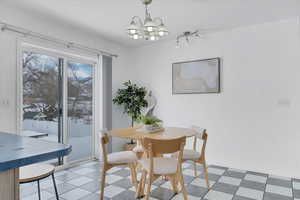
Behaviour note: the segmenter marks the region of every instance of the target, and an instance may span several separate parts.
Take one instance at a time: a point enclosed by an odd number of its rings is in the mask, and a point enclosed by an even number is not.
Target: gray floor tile
[[[124,177],[127,177],[131,175],[129,174],[131,174],[129,169],[122,169],[112,174]]]
[[[127,189],[131,188],[133,185],[131,182],[131,180],[127,178],[125,178],[121,180],[113,183],[113,185],[114,185]]]
[[[95,180],[97,180],[101,178],[101,174],[100,171],[94,171],[96,172],[89,173],[85,175],[85,176]]]
[[[66,183],[62,183],[57,185],[57,189],[59,194],[62,194],[76,188],[76,187],[70,184]],[[45,190],[54,194],[55,194],[55,191],[53,186],[51,187],[45,188]]]
[[[135,192],[128,190],[129,191],[125,191],[119,194],[112,198],[112,200],[122,200],[120,199],[125,200],[131,200],[135,199]]]
[[[250,188],[252,189],[264,191],[266,186],[265,184],[257,182],[245,180],[242,180],[241,184],[239,185],[246,188]]]
[[[98,181],[94,181],[90,182],[79,187],[86,190],[90,192],[95,192],[99,191],[100,187],[100,182]]]
[[[229,171],[227,171],[222,175],[231,177],[236,178],[243,179],[244,178],[246,174],[244,173],[237,172],[228,170]]]
[[[58,180],[60,180],[65,182],[79,177],[81,176],[70,171],[67,171],[67,173],[59,176],[54,177]]]
[[[208,173],[209,180],[214,181],[216,181],[222,176],[214,174],[210,173]],[[204,173],[202,173],[199,177],[204,179],[205,177]]]
[[[186,189],[188,193],[189,194],[196,197],[204,197],[208,191],[206,188],[196,186],[192,185],[188,185],[186,188]]]
[[[258,172],[248,171],[247,170],[247,174],[250,174],[260,176],[268,177],[268,174]]]
[[[267,184],[275,185],[285,187],[292,187],[292,182],[290,181],[280,179],[272,178],[268,178],[267,180]]]
[[[295,198],[299,198],[300,200],[300,190],[295,190],[294,188],[293,193],[293,194]]]
[[[220,183],[218,182],[214,184],[212,188],[213,190],[222,192],[230,194],[235,194],[236,190],[237,192],[238,186],[228,184],[224,183]]]
[[[266,192],[264,195],[264,196],[263,200],[293,200],[293,198],[289,197],[276,194],[272,193],[270,193]]]
[[[240,196],[236,195],[238,196],[233,196],[235,197],[231,200],[256,200],[254,199]]]
[[[184,180],[185,184],[189,184],[196,178],[191,176],[186,175],[182,176],[184,177]]]
[[[214,168],[216,168],[226,170],[229,168],[227,167],[226,167],[215,165],[209,165],[209,167]]]
[[[165,188],[159,187],[155,189],[151,192],[151,196],[160,200],[168,200],[172,198],[172,197],[176,195],[173,193],[174,192],[170,190]]]

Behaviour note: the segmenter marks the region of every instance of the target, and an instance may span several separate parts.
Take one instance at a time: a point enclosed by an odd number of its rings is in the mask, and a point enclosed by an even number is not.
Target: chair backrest
[[[203,140],[201,151],[201,157],[205,158],[205,152],[206,146],[208,135],[206,131],[206,129],[196,126],[192,125],[194,126],[191,126],[191,130],[192,129],[196,132],[194,141],[194,145],[193,146],[194,150],[196,150],[197,144],[197,139],[199,139]]]
[[[196,138],[200,139],[204,140],[204,137],[206,133],[206,129],[196,126],[192,125],[191,128],[192,129],[196,132],[195,137],[198,137]]]
[[[105,163],[107,163],[107,144],[109,143],[109,139],[108,132],[107,130],[101,130],[99,134],[100,142],[101,147],[100,147],[102,151],[103,161]]]
[[[181,167],[181,163],[183,154],[183,150],[186,142],[186,137],[179,137],[181,138],[171,139],[161,139],[145,138],[143,142],[144,147],[146,151],[147,156],[150,160],[150,174],[153,173],[154,165],[154,161],[153,157],[160,156],[163,154],[169,154],[179,152],[177,159],[177,172],[182,170]]]
[[[143,144],[145,149],[146,149],[148,153],[150,151],[154,154],[152,155],[163,154],[169,154],[177,152],[181,150],[181,147],[184,147],[186,139],[186,137],[179,137],[181,138],[169,139],[160,139],[148,138],[144,138]]]

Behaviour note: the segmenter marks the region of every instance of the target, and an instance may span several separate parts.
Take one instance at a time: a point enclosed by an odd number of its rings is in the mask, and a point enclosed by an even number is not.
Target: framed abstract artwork
[[[198,60],[192,61],[173,63],[172,68],[172,90],[173,94],[190,94],[213,93],[220,93],[220,68],[221,58],[212,58],[210,59]]]

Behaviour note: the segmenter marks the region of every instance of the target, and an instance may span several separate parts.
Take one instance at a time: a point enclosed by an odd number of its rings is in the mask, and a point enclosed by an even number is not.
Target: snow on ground
[[[93,140],[92,135],[92,124],[88,124],[83,120],[79,120],[69,119],[69,133],[70,137],[69,138],[68,143],[72,145],[72,151],[69,156],[69,160],[72,161],[92,156],[92,145],[93,147],[92,140]],[[23,130],[27,130],[45,133],[49,135],[40,139],[56,142],[58,141],[58,122],[48,121],[43,121],[27,119],[23,121]]]

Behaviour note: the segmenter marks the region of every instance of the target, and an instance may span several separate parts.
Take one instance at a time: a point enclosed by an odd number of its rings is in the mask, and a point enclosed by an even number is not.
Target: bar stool
[[[55,191],[56,197],[57,200],[59,200],[59,198],[56,184],[54,175],[55,169],[56,168],[52,165],[48,164],[41,163],[43,164],[37,163],[39,164],[34,164],[26,166],[20,168],[19,175],[19,183],[22,184],[29,183],[37,181],[38,189],[38,194],[39,200],[41,200],[40,184],[40,180],[44,179],[50,176],[52,176],[52,179]]]

